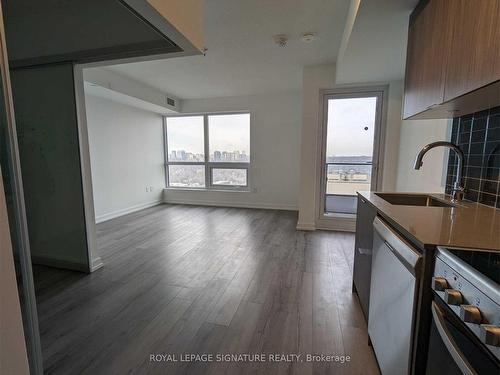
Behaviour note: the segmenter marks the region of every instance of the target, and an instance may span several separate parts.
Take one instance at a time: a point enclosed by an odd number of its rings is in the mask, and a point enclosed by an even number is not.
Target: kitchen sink
[[[454,205],[450,203],[445,202],[435,198],[429,195],[419,194],[407,194],[385,193],[376,193],[374,194],[391,204],[396,205],[419,206],[444,207],[454,207]]]

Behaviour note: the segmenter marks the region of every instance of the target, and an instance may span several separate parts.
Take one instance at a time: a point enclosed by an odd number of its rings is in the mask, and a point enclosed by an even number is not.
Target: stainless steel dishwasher
[[[419,252],[381,220],[378,216],[373,222],[374,232],[369,313],[368,331],[382,375],[397,375],[408,374],[410,370],[413,330],[414,324],[415,304],[418,293],[418,283],[421,258]]]

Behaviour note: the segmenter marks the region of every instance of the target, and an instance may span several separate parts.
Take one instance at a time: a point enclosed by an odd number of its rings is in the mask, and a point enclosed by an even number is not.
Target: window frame
[[[233,111],[231,112],[218,112],[196,113],[188,113],[167,115],[163,116],[164,161],[165,179],[166,189],[179,190],[214,191],[233,191],[250,192],[250,167],[252,162],[251,119],[252,116],[250,111]],[[208,117],[214,115],[234,115],[236,114],[248,114],[250,118],[250,129],[249,133],[250,153],[248,162],[220,162],[210,161],[209,148],[209,130]],[[204,162],[198,162],[168,161],[169,152],[168,147],[168,133],[167,124],[168,118],[181,117],[197,117],[195,116],[203,117],[204,141]],[[205,170],[205,187],[186,187],[170,186],[169,181],[169,165],[195,165],[204,166]],[[213,184],[212,169],[246,169],[246,185],[227,185]]]

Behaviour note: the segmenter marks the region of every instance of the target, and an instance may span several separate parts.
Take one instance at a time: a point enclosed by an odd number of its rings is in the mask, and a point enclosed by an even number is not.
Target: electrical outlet
[[[153,190],[153,186],[150,186],[149,188],[150,190],[148,191],[152,192]]]

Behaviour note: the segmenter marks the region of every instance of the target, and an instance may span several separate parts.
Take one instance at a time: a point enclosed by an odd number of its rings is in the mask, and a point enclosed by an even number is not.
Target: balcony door
[[[385,88],[378,89],[343,91],[329,91],[324,93],[323,98],[322,154],[320,219],[326,219],[330,217],[355,219],[357,204],[357,191],[363,191],[376,190],[380,182],[380,162],[382,149],[379,145],[382,137],[382,115],[383,101],[386,94]]]

